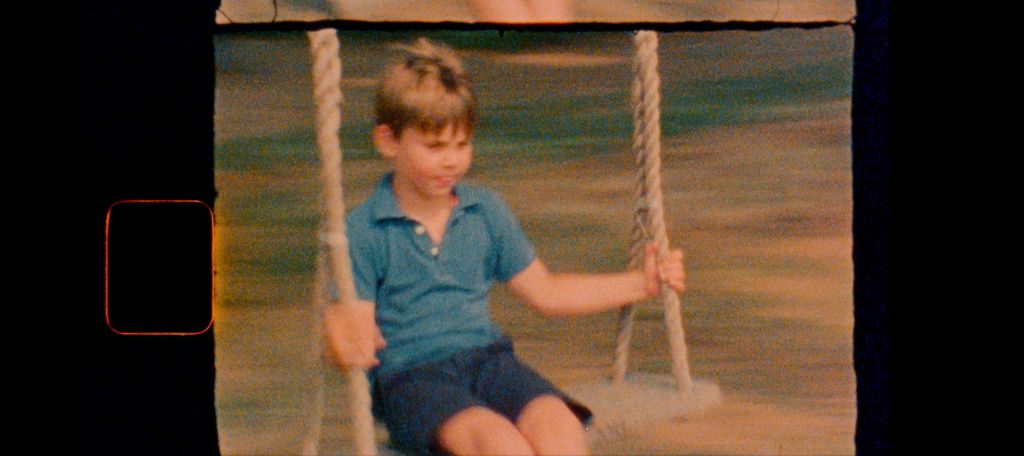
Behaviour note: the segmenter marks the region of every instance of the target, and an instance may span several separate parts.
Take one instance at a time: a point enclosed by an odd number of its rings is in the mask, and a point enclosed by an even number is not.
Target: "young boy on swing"
[[[486,304],[493,281],[506,282],[512,292],[536,310],[547,316],[570,316],[601,312],[656,296],[662,281],[678,291],[685,289],[682,252],[677,250],[659,261],[655,244],[647,245],[643,270],[606,274],[558,274],[547,271],[506,204],[494,192],[461,183],[472,158],[471,138],[477,121],[477,102],[461,63],[450,49],[422,40],[407,48],[405,58],[385,69],[376,98],[375,148],[393,167],[380,181],[374,194],[346,217],[353,273],[359,301],[349,306],[331,305],[325,319],[330,350],[343,367],[371,368],[375,414],[387,425],[393,444],[416,453],[440,451],[456,454],[588,454],[583,425],[591,413],[515,358],[511,342],[494,326]]]

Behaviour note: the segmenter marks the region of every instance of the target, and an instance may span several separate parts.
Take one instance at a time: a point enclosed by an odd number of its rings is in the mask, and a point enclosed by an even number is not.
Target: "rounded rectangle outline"
[[[104,237],[104,315],[106,324],[111,331],[119,335],[140,336],[185,336],[200,335],[208,331],[212,326],[214,322],[215,282],[215,256],[214,252],[215,240],[215,232],[214,228],[215,218],[213,211],[205,202],[198,200],[181,200],[169,199],[165,200],[149,199],[131,199],[127,200],[119,200],[113,203],[108,207],[105,218]],[[206,208],[210,214],[211,254],[211,319],[205,328],[197,332],[134,332],[120,331],[114,328],[110,321],[109,310],[109,229],[110,217],[113,207],[123,203],[178,203],[199,204]]]

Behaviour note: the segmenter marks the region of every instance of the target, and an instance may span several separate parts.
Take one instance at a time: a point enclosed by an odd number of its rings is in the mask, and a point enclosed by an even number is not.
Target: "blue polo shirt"
[[[435,245],[423,226],[403,214],[398,205],[392,189],[392,174],[387,174],[381,180],[374,194],[346,217],[356,292],[360,298],[376,303],[376,321],[389,345],[377,354],[381,362],[375,373],[381,375],[397,372],[421,363],[442,359],[466,349],[486,346],[500,338],[501,332],[494,324],[488,309],[488,296],[494,280],[507,281],[526,268],[535,259],[535,251],[511,211],[498,195],[482,188],[458,183],[453,190],[459,200],[448,221],[444,237],[439,245]]]

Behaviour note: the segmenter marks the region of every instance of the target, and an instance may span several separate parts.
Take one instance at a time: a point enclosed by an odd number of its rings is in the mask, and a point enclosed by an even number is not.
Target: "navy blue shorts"
[[[504,416],[514,423],[522,410],[531,400],[544,395],[553,395],[561,398],[583,423],[588,423],[593,414],[589,409],[573,400],[515,357],[511,341],[506,336],[489,346],[463,351],[449,358],[419,365],[403,371],[378,378],[374,390],[374,412],[387,426],[392,444],[406,451],[422,454],[440,452],[436,445],[436,432],[445,421],[461,411],[474,406],[483,406]]]

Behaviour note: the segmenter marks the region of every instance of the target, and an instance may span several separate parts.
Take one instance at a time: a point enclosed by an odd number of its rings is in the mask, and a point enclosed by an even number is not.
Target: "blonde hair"
[[[465,128],[470,135],[477,124],[477,101],[467,76],[458,58],[450,48],[433,43],[422,37],[412,45],[399,47],[406,52],[402,59],[385,68],[377,91],[375,112],[377,125],[389,125],[398,136],[407,127],[415,127],[425,131],[438,132],[450,124]]]

